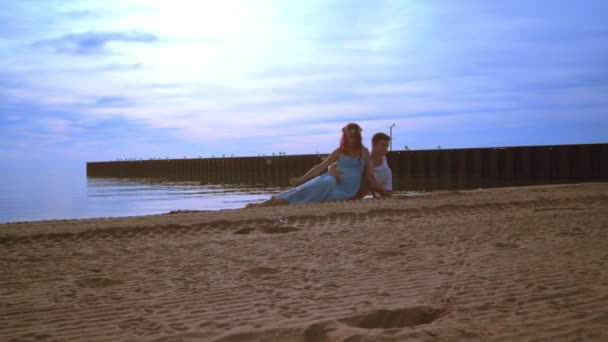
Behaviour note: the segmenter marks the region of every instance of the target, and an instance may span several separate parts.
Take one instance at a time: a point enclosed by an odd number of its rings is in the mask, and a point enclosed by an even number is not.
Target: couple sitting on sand
[[[339,147],[330,154],[328,158],[312,168],[303,176],[290,179],[290,184],[296,187],[278,194],[263,203],[247,205],[248,207],[290,204],[297,204],[326,201],[337,201],[363,198],[370,190],[374,196],[379,195],[385,197],[390,196],[392,191],[392,175],[385,158],[389,143],[390,137],[383,133],[377,133],[372,140],[372,155],[362,143],[362,129],[356,123],[349,123],[343,128]],[[329,172],[320,175],[325,169]]]

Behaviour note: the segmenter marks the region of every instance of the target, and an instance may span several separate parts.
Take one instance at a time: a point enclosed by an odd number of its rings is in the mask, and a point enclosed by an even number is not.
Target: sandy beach
[[[465,191],[438,191],[416,197],[218,211],[176,212],[155,216],[13,223],[0,225],[0,340],[5,341],[450,341],[608,341],[608,183],[592,183]]]

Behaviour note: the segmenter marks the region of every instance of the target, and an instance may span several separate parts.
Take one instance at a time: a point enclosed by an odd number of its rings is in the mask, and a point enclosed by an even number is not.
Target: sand
[[[24,223],[0,225],[0,341],[460,341],[608,341],[608,183],[450,192],[434,192],[419,197],[207,212],[181,212],[156,216]]]

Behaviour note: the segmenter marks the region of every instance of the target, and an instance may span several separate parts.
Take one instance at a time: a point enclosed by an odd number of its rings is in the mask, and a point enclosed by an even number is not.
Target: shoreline
[[[93,223],[97,229],[102,229],[107,226],[113,225],[115,220],[120,225],[131,226],[147,222],[176,223],[183,219],[187,222],[199,219],[207,222],[215,220],[222,220],[226,215],[249,216],[240,212],[253,213],[257,210],[266,212],[275,209],[286,215],[296,212],[317,213],[316,207],[327,208],[341,212],[345,211],[344,206],[351,206],[355,210],[362,208],[377,207],[399,208],[402,200],[432,199],[434,201],[444,201],[451,204],[459,201],[451,201],[452,195],[475,194],[485,197],[491,197],[495,194],[514,192],[538,189],[569,189],[573,187],[582,187],[591,189],[595,187],[608,187],[608,182],[591,182],[589,183],[580,183],[524,186],[463,190],[438,190],[426,192],[399,192],[391,198],[366,199],[353,201],[335,201],[316,203],[258,208],[243,208],[208,210],[175,210],[158,214],[80,218],[70,218],[15,221],[0,223],[0,237],[16,234],[30,233],[22,231],[24,226],[30,226],[34,229],[51,226],[58,228],[61,233],[63,228],[78,224],[87,229]],[[423,201],[421,205],[430,204]]]
[[[84,340],[99,341],[280,341],[407,340],[526,340],[607,339],[608,270],[608,182],[456,191],[436,191],[413,197],[215,211],[179,212],[147,216],[11,223],[0,225],[1,261],[6,265],[0,272],[0,287],[7,289],[0,297],[5,314],[0,317],[0,339]]]

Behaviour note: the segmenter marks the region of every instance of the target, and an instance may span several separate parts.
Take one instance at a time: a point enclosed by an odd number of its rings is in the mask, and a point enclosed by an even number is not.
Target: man
[[[370,155],[373,170],[374,178],[382,185],[383,189],[378,189],[372,190],[369,185],[365,180],[365,177],[363,177],[359,191],[352,199],[361,199],[371,192],[373,197],[388,197],[392,196],[392,173],[386,161],[386,155],[388,152],[391,138],[385,133],[379,132],[372,137],[372,151]],[[337,164],[333,164],[327,169],[339,182],[340,176],[340,172],[337,168]]]

